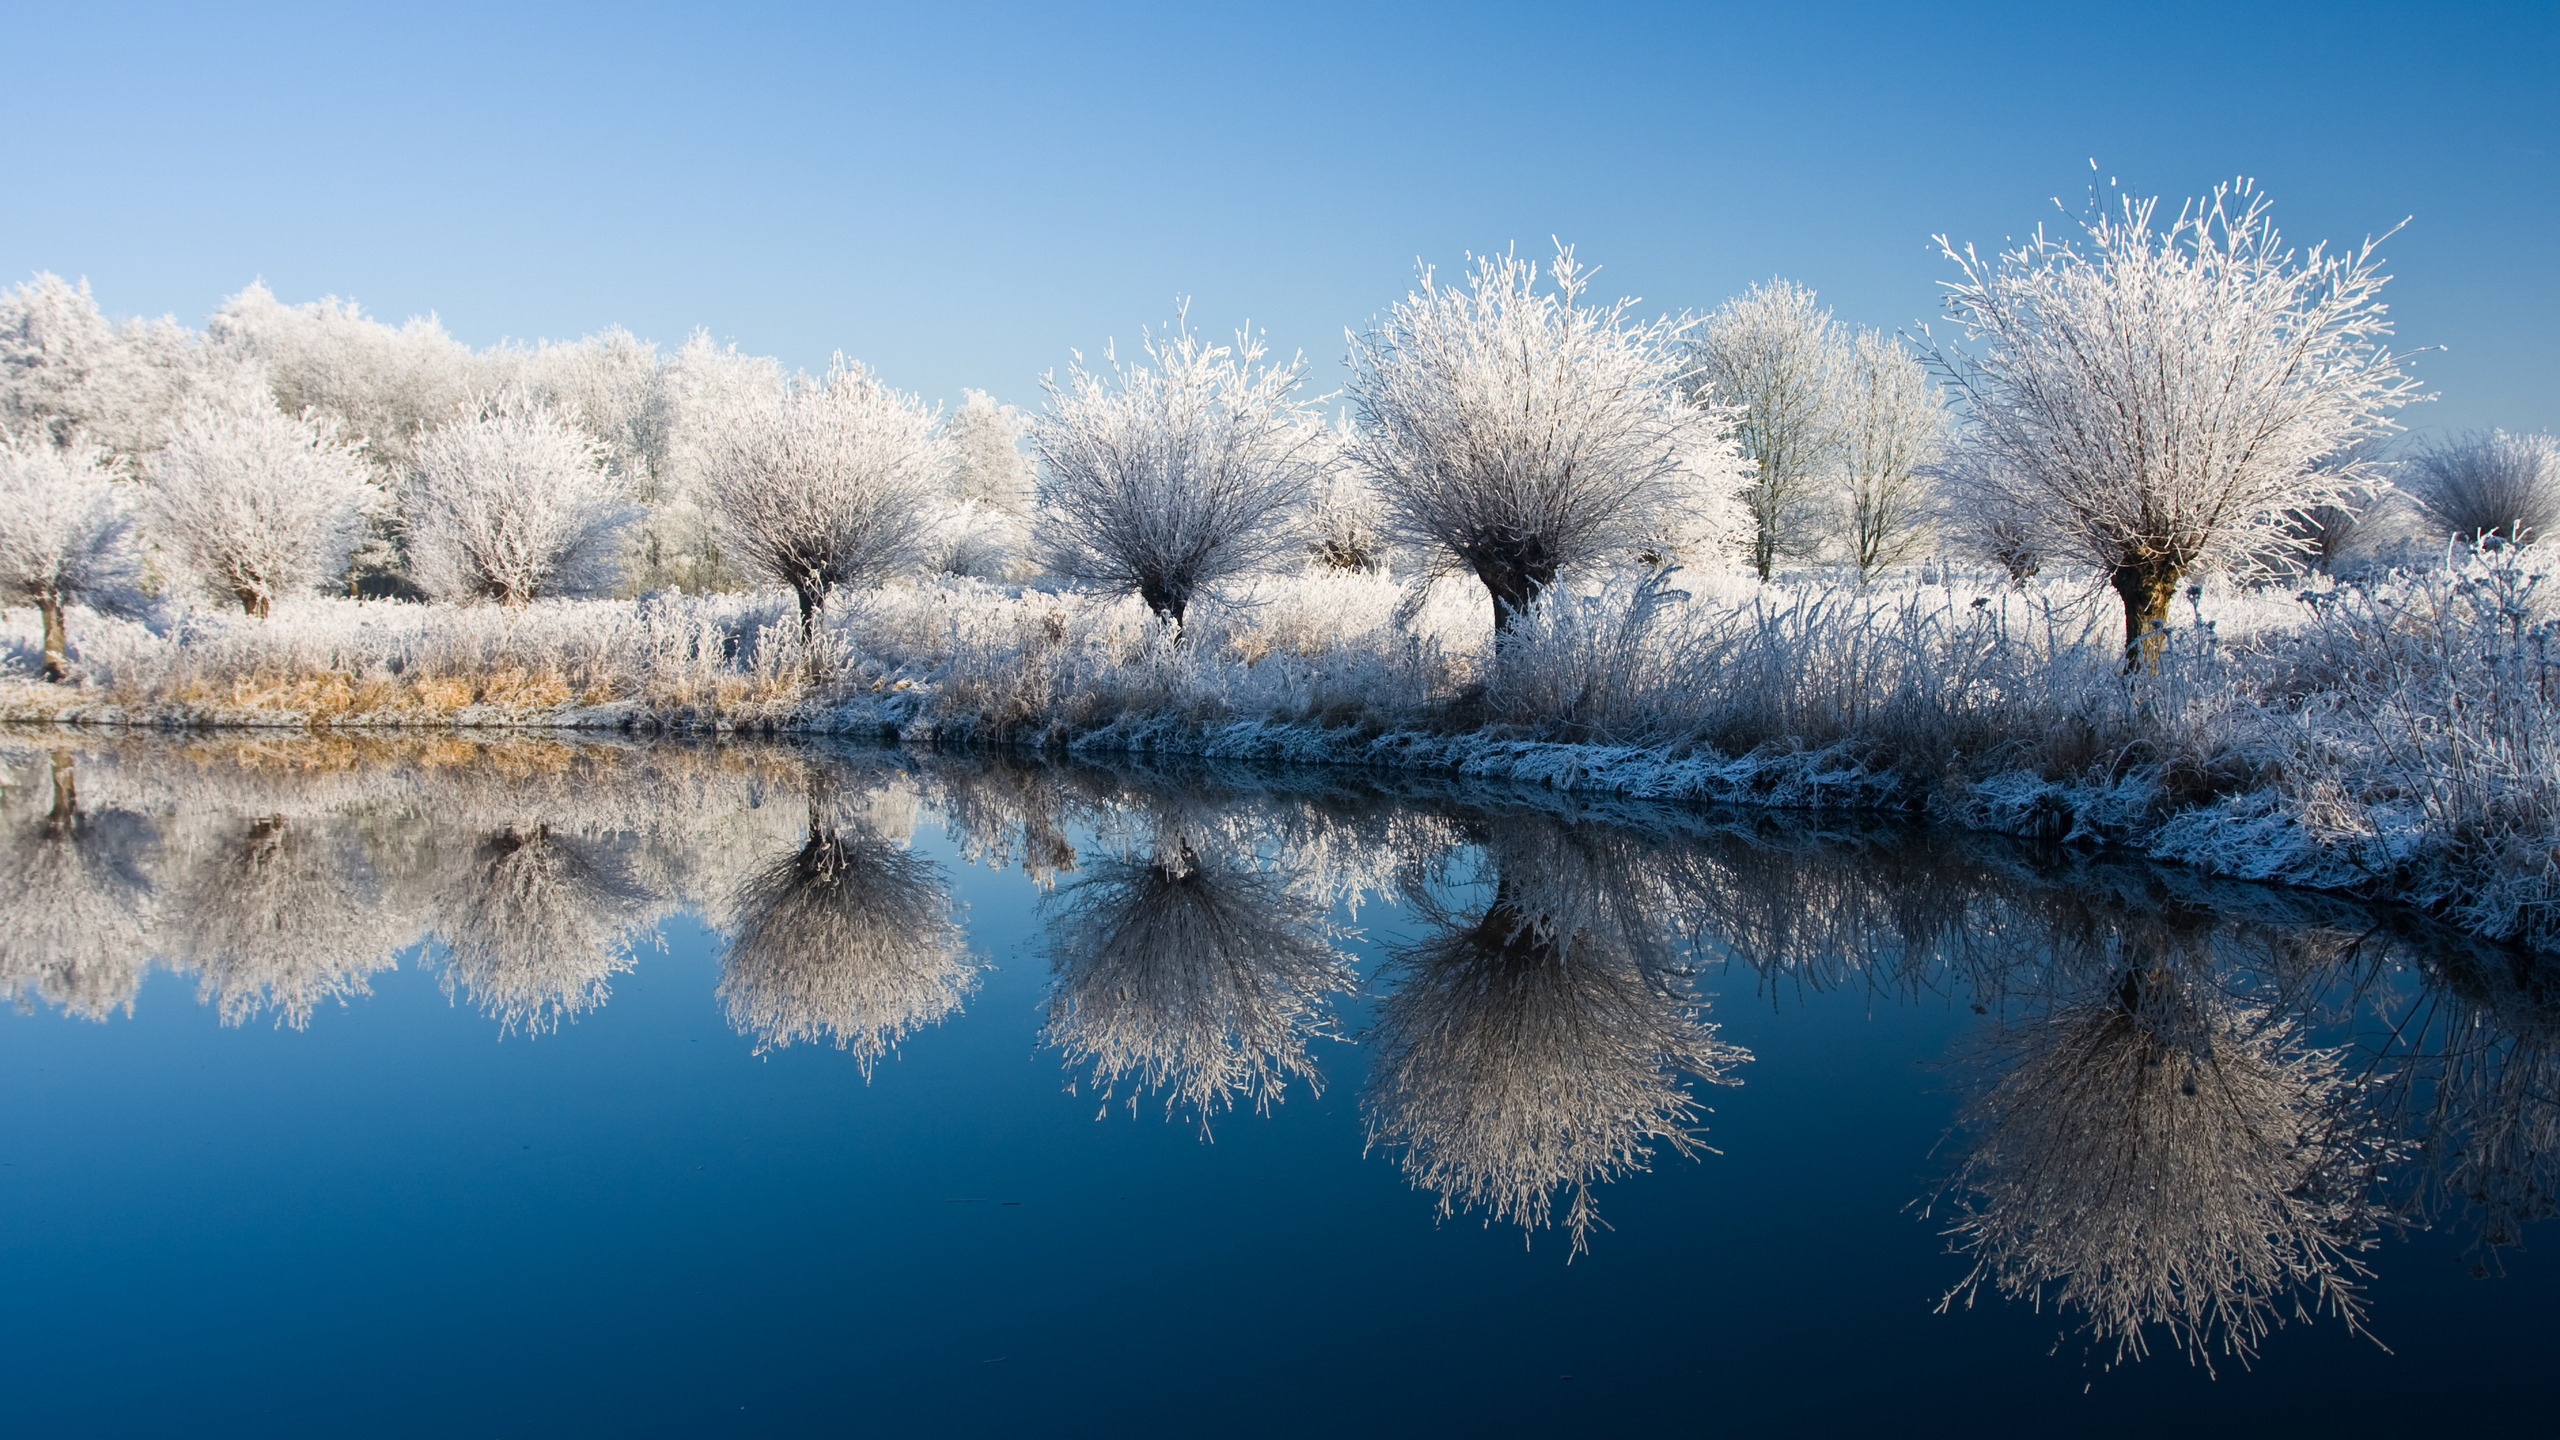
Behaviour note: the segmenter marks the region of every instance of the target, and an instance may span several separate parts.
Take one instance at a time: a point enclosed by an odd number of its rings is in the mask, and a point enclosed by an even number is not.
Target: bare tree
[[[1079,354],[1064,383],[1045,377],[1046,406],[1033,425],[1033,444],[1040,460],[1038,542],[1060,575],[1140,596],[1156,614],[1178,624],[1198,596],[1297,550],[1300,513],[1337,457],[1332,436],[1297,394],[1305,362],[1266,367],[1260,338],[1240,330],[1232,347],[1205,344],[1179,311],[1171,334],[1143,336],[1141,361],[1126,362],[1106,349],[1107,374],[1086,369]]]
[[[1948,286],[1947,307],[1985,347],[1979,355],[1941,348],[1932,357],[1961,397],[1977,441],[2001,463],[1981,470],[2004,506],[2035,521],[2046,553],[2095,565],[2123,600],[2129,665],[2157,665],[2170,600],[2194,568],[2242,562],[2274,540],[2285,511],[2342,501],[2367,475],[2315,463],[2389,427],[2388,411],[2412,398],[2414,385],[2381,341],[2389,334],[2374,240],[2339,256],[2317,246],[2301,256],[2283,247],[2264,200],[2245,179],[2188,204],[2165,228],[2155,222],[2156,201],[2125,198],[2117,215],[2094,210],[2084,227],[2087,248],[2043,235],[1990,259],[1937,238],[1962,275]]]
[[[1829,310],[1819,308],[1812,290],[1775,278],[1730,301],[1709,316],[1694,341],[1687,384],[1699,402],[1732,406],[1735,439],[1751,470],[1740,497],[1750,519],[1749,562],[1764,581],[1781,558],[1811,554],[1819,546],[1825,488],[1834,472],[1842,439],[1835,387],[1843,347]]]
[[[778,391],[749,397],[716,433],[705,478],[714,523],[737,564],[795,593],[805,633],[812,633],[830,592],[842,585],[874,582],[915,564],[921,553],[922,511],[948,468],[948,449],[936,431],[936,412],[916,397],[890,388],[864,366],[838,355],[822,381],[799,376]]]
[[[265,617],[276,597],[327,585],[343,575],[368,513],[382,503],[359,445],[338,442],[336,422],[309,411],[296,418],[279,411],[261,383],[218,388],[191,398],[179,417],[171,443],[152,460],[148,531],[178,570],[203,590],[239,604],[247,614]]]
[[[1928,467],[1940,458],[1947,417],[1942,393],[1921,363],[1892,338],[1871,330],[1860,330],[1840,357],[1835,380],[1840,495],[1840,537],[1845,555],[1864,581],[1882,569],[1925,555],[1933,542],[1934,499],[1927,483]]]
[[[2542,539],[2560,525],[2560,441],[2548,434],[2519,434],[2494,430],[2470,432],[2420,448],[2407,465],[2401,487],[2415,499],[2425,519],[2437,530],[2463,540],[2490,538],[2518,544]]]
[[[66,607],[77,602],[105,612],[129,611],[141,606],[139,563],[132,542],[132,516],[117,481],[121,468],[104,450],[80,436],[58,446],[39,430],[16,435],[0,434],[0,602],[36,605],[42,618],[44,678],[57,683],[67,677]]]
[[[1351,336],[1351,396],[1359,422],[1350,456],[1378,486],[1394,536],[1455,559],[1486,585],[1502,632],[1567,568],[1657,542],[1680,506],[1709,513],[1724,508],[1731,453],[1723,414],[1700,409],[1683,396],[1682,321],[1631,322],[1632,299],[1601,307],[1582,302],[1589,278],[1567,247],[1558,247],[1547,290],[1537,288],[1537,267],[1510,254],[1479,258],[1464,288],[1439,286],[1431,270],[1377,329]]]
[[[543,596],[591,594],[611,590],[619,572],[619,534],[637,515],[621,482],[604,468],[604,447],[584,430],[577,415],[536,401],[513,386],[485,398],[446,425],[415,441],[416,468],[406,496],[415,580],[433,597],[448,600],[492,599],[516,607]]]

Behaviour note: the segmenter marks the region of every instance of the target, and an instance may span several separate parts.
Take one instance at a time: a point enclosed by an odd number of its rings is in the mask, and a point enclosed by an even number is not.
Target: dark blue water
[[[1969,1143],[1949,1127],[1987,1080],[1985,1036],[2051,1010],[2064,902],[2127,881],[2064,873],[2041,891],[2034,856],[1966,863],[2002,878],[2001,924],[2050,924],[2002,965],[1915,946],[1916,924],[1841,931],[1825,948],[1733,920],[1750,898],[1665,920],[1738,1085],[1697,1086],[1708,1152],[1601,1180],[1588,1251],[1460,1204],[1449,1217],[1363,1124],[1382,998],[1414,983],[1414,948],[1522,894],[1538,877],[1496,872],[1525,832],[1634,837],[1612,895],[1656,895],[1685,823],[1627,812],[1563,819],[1517,797],[1338,795],[1217,776],[1092,780],[1048,814],[1089,876],[1102,856],[1158,854],[1168,833],[1245,835],[1240,872],[1290,867],[1292,826],[1328,806],[1382,836],[1413,815],[1439,827],[1393,893],[1323,897],[1361,987],[1325,1002],[1342,1038],[1309,1042],[1323,1092],[1297,1079],[1271,1111],[1166,1112],[1160,1095],[1106,1105],[1045,1036],[1060,899],[952,815],[978,807],[923,762],[798,755],[671,783],[642,753],[531,769],[384,749],[274,763],[203,748],[74,747],[73,821],[62,820],[55,747],[16,738],[8,803],[26,846],[46,822],[129,863],[156,966],[95,1019],[13,919],[20,1014],[0,1021],[0,1333],[11,1435],[235,1435],[1430,1433],[1811,1430],[2283,1433],[2461,1417],[2535,1430],[2560,1313],[2542,1231],[2484,1249],[2477,1206],[2411,1200],[2424,1155],[2372,1167],[2374,1201],[2428,1228],[2373,1227],[2366,1337],[2328,1315],[2272,1331],[2246,1368],[2217,1353],[2213,1376],[2155,1335],[2149,1359],[2119,1364],[2075,1314],[1998,1297],[1936,1310],[1971,1265],[1915,1206],[1945,1183]],[[722,893],[758,843],[712,811],[759,811],[763,853],[786,854],[803,810],[797,771],[826,772],[824,829],[885,773],[917,809],[859,822],[936,865],[984,971],[959,1013],[909,1032],[872,1070],[826,1041],[760,1048],[720,999],[724,943],[684,892]],[[483,806],[554,804],[591,857],[646,856],[659,907],[606,997],[538,1034],[447,988],[433,871],[469,872]],[[325,784],[344,792],[281,824],[345,841],[346,872],[424,917],[394,966],[295,1029],[266,1008],[224,1025],[183,952],[223,840]],[[2284,992],[2340,1054],[2445,986],[2406,927],[2391,944],[2326,945]],[[2354,920],[2265,901],[2238,919],[2177,895],[2173,925],[2136,906],[2102,907],[2110,955],[2171,932],[2236,994],[2269,989],[2268,936],[2349,934]],[[1898,855],[1974,843],[1923,833],[1831,851],[1797,833],[1754,843],[1745,823],[1687,844],[1729,859],[1778,843],[1793,883],[1771,913],[1812,926],[1803,875],[1831,866],[1890,901]],[[2445,1078],[2425,1072],[2388,1116],[2405,1141]],[[623,818],[595,819],[599,788],[628,782]]]

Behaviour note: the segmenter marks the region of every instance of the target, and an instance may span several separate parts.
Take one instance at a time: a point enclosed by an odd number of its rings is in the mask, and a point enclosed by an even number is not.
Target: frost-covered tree
[[[734,563],[795,594],[805,632],[814,632],[817,616],[835,587],[876,582],[916,563],[923,541],[923,514],[949,464],[934,410],[914,395],[892,389],[861,364],[837,356],[823,380],[801,376],[783,388],[743,401],[715,441],[705,480],[714,522]]]
[[[1747,557],[1756,573],[1766,581],[1779,559],[1813,554],[1821,541],[1827,488],[1832,484],[1843,438],[1837,391],[1845,358],[1838,326],[1810,289],[1775,278],[1731,300],[1707,317],[1692,342],[1686,383],[1699,402],[1732,407],[1733,437],[1750,470],[1739,496],[1749,519]]]
[[[1547,289],[1538,287],[1537,267],[1510,254],[1480,258],[1463,287],[1441,285],[1426,267],[1415,290],[1375,329],[1351,336],[1352,398],[1358,425],[1349,453],[1379,489],[1392,535],[1460,563],[1487,587],[1502,632],[1568,567],[1635,550],[1659,539],[1677,511],[1721,508],[1731,450],[1724,417],[1687,402],[1680,379],[1688,370],[1678,321],[1632,322],[1630,299],[1599,307],[1582,300],[1589,279],[1569,248],[1559,246]]]
[[[942,421],[950,458],[944,491],[940,568],[952,573],[1000,579],[1013,570],[1029,547],[1029,521],[1036,503],[1034,465],[1021,446],[1030,433],[1030,421],[1019,410],[973,388]]]
[[[2518,434],[2494,430],[2469,432],[2420,448],[2404,468],[2400,487],[2415,500],[2426,523],[2437,532],[2466,541],[2489,537],[2519,544],[2544,539],[2560,526],[2560,441],[2548,434]]]
[[[40,429],[58,444],[82,433],[119,458],[132,460],[161,444],[197,357],[194,337],[169,318],[112,325],[100,311],[85,282],[75,287],[49,272],[0,294],[0,429],[21,434]]]
[[[1138,595],[1158,615],[1179,625],[1193,599],[1225,582],[1266,567],[1297,548],[1299,516],[1337,455],[1331,435],[1298,393],[1305,362],[1266,366],[1260,338],[1240,331],[1232,347],[1205,344],[1180,313],[1170,334],[1144,336],[1141,359],[1127,362],[1106,350],[1107,373],[1088,370],[1078,356],[1062,386],[1053,375],[1043,380],[1047,403],[1032,432],[1040,463],[1038,541],[1055,570],[1069,578]]]
[[[0,604],[33,604],[42,617],[44,675],[58,683],[67,676],[66,607],[79,603],[104,612],[130,611],[141,604],[139,565],[133,541],[133,517],[119,481],[119,463],[83,436],[57,445],[41,431],[0,435]]]
[[[338,441],[336,421],[310,413],[290,417],[277,408],[262,383],[210,387],[186,403],[170,442],[151,462],[145,529],[175,570],[206,592],[239,604],[247,614],[265,617],[276,597],[326,586],[343,575],[368,513],[380,506],[382,496],[358,445]]]
[[[1884,567],[1906,563],[1928,552],[1935,504],[1927,480],[1928,467],[1940,458],[1947,417],[1942,394],[1921,363],[1892,338],[1871,330],[1860,330],[1843,352],[1835,372],[1837,458],[1840,487],[1838,525],[1842,556],[1865,579]]]
[[[2317,463],[2390,426],[2388,412],[2411,398],[2413,386],[2383,342],[2389,333],[2375,241],[2341,254],[2286,250],[2251,182],[2225,184],[2160,225],[2154,201],[2125,197],[2118,213],[2093,210],[2080,241],[2044,235],[1990,258],[1938,239],[1960,271],[1945,300],[1981,351],[1938,350],[1934,356],[1966,409],[1974,440],[2001,462],[1981,471],[2005,507],[2034,521],[2047,554],[2095,566],[2119,593],[2126,620],[2128,664],[2156,664],[2170,601],[2190,570],[2243,561],[2275,540],[2287,510],[2342,501],[2367,475]]]
[[[570,596],[610,591],[619,573],[619,534],[637,516],[623,484],[606,469],[604,447],[583,429],[575,412],[562,412],[512,387],[495,393],[411,444],[416,467],[407,486],[406,506],[413,576],[432,597],[456,602],[490,598],[514,607],[544,596]]]

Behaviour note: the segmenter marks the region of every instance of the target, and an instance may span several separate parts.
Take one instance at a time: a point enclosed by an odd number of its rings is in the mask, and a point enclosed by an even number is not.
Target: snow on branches
[[[838,585],[877,581],[917,562],[923,537],[922,513],[948,468],[947,447],[936,427],[937,412],[914,395],[892,389],[865,367],[838,355],[823,381],[799,377],[780,390],[741,398],[714,440],[705,479],[714,523],[741,564],[764,579],[794,591],[805,631]]]
[[[1505,631],[1565,567],[1657,546],[1681,523],[1733,528],[1731,493],[1740,479],[1724,413],[1694,406],[1683,395],[1682,321],[1632,322],[1630,299],[1599,307],[1582,302],[1588,274],[1561,244],[1543,291],[1534,265],[1511,254],[1480,258],[1463,287],[1440,285],[1430,270],[1378,328],[1351,336],[1352,398],[1360,425],[1350,456],[1376,480],[1395,537],[1443,553],[1470,569],[1492,594],[1497,626]]]
[[[1305,362],[1265,366],[1260,338],[1240,330],[1232,347],[1205,345],[1180,311],[1168,336],[1144,335],[1141,360],[1126,362],[1107,349],[1108,374],[1088,370],[1078,355],[1063,386],[1053,376],[1043,379],[1048,404],[1032,430],[1040,465],[1037,540],[1060,575],[1138,595],[1159,615],[1179,624],[1195,597],[1298,551],[1300,515],[1337,459],[1336,440],[1297,393]]]
[[[141,604],[138,561],[132,541],[133,517],[117,482],[120,468],[102,448],[80,436],[58,445],[40,430],[11,435],[0,431],[0,603],[36,605],[43,620],[43,663],[46,680],[62,681],[68,672],[64,607],[77,602],[107,612],[135,609]]]
[[[2179,582],[2193,569],[2237,564],[2282,543],[2285,512],[2348,500],[2367,474],[2317,463],[2391,427],[2387,412],[2413,398],[2415,387],[2383,342],[2390,332],[2374,240],[2346,253],[2284,249],[2263,196],[2245,179],[2218,187],[2160,225],[2154,200],[2124,199],[2119,213],[2092,212],[2081,241],[2038,234],[2020,247],[1988,258],[1937,237],[1962,274],[1947,285],[1946,307],[1984,347],[1978,355],[1945,348],[1932,355],[1967,409],[1975,440],[1999,462],[1977,468],[2002,506],[2034,521],[2047,554],[2096,566],[2123,600],[2129,659],[2157,661],[2159,631]]]
[[[192,396],[179,416],[171,443],[152,460],[148,529],[170,567],[202,590],[264,617],[278,596],[324,587],[342,576],[363,530],[363,520],[383,499],[357,444],[340,442],[336,422],[307,411],[302,416],[286,416],[259,382]]]
[[[576,413],[541,404],[514,387],[498,391],[414,443],[415,469],[406,494],[412,574],[433,598],[457,602],[491,598],[513,608],[538,597],[606,593],[618,577],[620,532],[636,515],[622,481],[604,468],[605,447],[582,428]]]

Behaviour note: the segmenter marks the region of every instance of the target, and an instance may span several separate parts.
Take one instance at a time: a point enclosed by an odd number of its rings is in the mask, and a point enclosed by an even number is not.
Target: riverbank
[[[840,597],[811,636],[779,596],[713,596],[538,604],[516,612],[329,600],[281,608],[266,622],[199,612],[146,624],[80,617],[72,684],[34,681],[30,636],[1,630],[0,719],[149,728],[514,729],[651,734],[798,731],[947,747],[987,745],[1388,768],[1658,799],[1921,813],[1978,830],[2131,848],[2222,874],[2412,903],[2488,938],[2560,946],[2560,760],[2548,595],[2530,553],[2509,551],[2293,593],[2215,589],[2191,593],[2159,674],[2120,674],[2104,598],[2065,578],[2019,589],[1988,573],[1912,572],[1864,589],[1808,575],[1770,586],[1725,576],[1624,577],[1544,607],[1493,656],[1480,592],[1363,574],[1279,578],[1201,608],[1178,638],[1129,601],[953,580]]]

